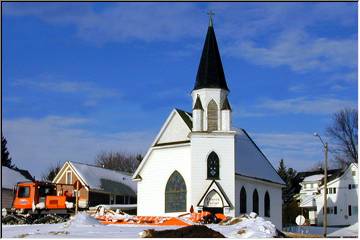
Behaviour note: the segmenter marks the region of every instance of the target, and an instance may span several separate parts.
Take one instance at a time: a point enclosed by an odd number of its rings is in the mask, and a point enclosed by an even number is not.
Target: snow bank
[[[69,224],[71,226],[84,226],[92,225],[92,226],[96,225],[100,225],[99,221],[93,217],[88,214],[84,212],[80,212],[78,213],[70,219]]]
[[[257,216],[258,215],[254,213],[250,213],[249,215],[245,214],[238,217],[232,218],[226,221],[221,223],[222,226],[216,229],[223,233],[226,237],[235,238],[271,238],[276,236],[276,226],[269,221]],[[220,231],[224,228],[225,231]]]

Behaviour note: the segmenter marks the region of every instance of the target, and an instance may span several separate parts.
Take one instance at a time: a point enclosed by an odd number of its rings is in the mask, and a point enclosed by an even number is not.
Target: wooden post
[[[75,210],[76,215],[78,211],[78,197],[79,185],[79,181],[77,181],[76,184],[76,195]]]

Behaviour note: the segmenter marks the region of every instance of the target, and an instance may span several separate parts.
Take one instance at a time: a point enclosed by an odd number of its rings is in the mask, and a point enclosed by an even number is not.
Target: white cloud
[[[286,133],[282,133],[279,132],[275,133],[255,133],[251,134],[256,142],[260,148],[268,158],[273,164],[275,168],[277,168],[281,159],[284,159],[286,165],[294,168],[299,171],[307,170],[312,167],[319,162],[323,160],[323,149],[321,144],[318,139],[313,136],[313,133],[300,132]]]
[[[78,81],[64,80],[63,77],[55,76],[47,74],[43,74],[38,76],[28,78],[16,79],[12,84],[16,87],[23,87],[39,90],[53,92],[69,94],[74,94],[78,95],[81,94],[85,96],[84,106],[93,106],[97,105],[98,101],[105,98],[109,98],[114,97],[119,95],[118,91],[111,89],[100,87],[91,82],[82,81]]]
[[[340,99],[334,98],[308,98],[302,97],[300,98],[294,98],[279,100],[269,99],[264,101],[256,106],[257,108],[266,110],[270,111],[274,114],[275,113],[292,113],[297,114],[301,113],[308,114],[331,114],[337,111],[346,107],[355,108],[357,107],[357,103],[354,101]]]
[[[5,119],[3,123],[4,136],[7,138],[9,151],[14,162],[18,167],[28,169],[34,175],[38,177],[50,166],[59,161],[63,162],[69,160],[82,162],[93,163],[96,155],[101,151],[118,151],[139,152],[144,153],[154,137],[154,132],[122,132],[110,134],[102,134],[89,130],[92,128],[83,128],[87,124],[91,123],[91,119],[56,116],[49,116],[39,119],[31,118]]]

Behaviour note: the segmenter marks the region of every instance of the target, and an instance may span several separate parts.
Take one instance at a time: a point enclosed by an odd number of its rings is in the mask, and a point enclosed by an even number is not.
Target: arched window
[[[215,101],[213,100],[211,100],[208,105],[207,110],[207,130],[210,131],[214,131],[218,130],[218,107]]]
[[[174,171],[170,177],[166,185],[165,196],[165,212],[185,212],[186,210],[186,193],[187,195],[186,185],[184,180],[180,173],[178,171]]]
[[[211,152],[208,157],[207,162],[207,179],[219,179],[219,159],[218,155],[214,152]]]
[[[253,193],[253,212],[257,213],[258,215],[259,213],[259,198],[257,190],[255,189]]]
[[[264,213],[265,217],[270,217],[270,197],[268,192],[266,191],[264,199]]]
[[[247,206],[246,195],[246,191],[244,187],[242,187],[240,193],[240,213],[246,213],[247,211]]]

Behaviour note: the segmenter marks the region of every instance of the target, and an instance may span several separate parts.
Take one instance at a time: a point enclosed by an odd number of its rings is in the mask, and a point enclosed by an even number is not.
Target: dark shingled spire
[[[195,110],[196,109],[204,110],[202,106],[201,101],[199,95],[197,95],[197,98],[193,109]]]
[[[228,98],[226,97],[221,109],[222,110],[230,110],[231,111],[232,110],[229,103]]]
[[[193,90],[204,88],[218,88],[223,89],[229,91],[226,81],[220,56],[214,30],[212,23],[212,19],[210,17],[210,22],[207,33],[200,62],[197,74],[195,85]]]

